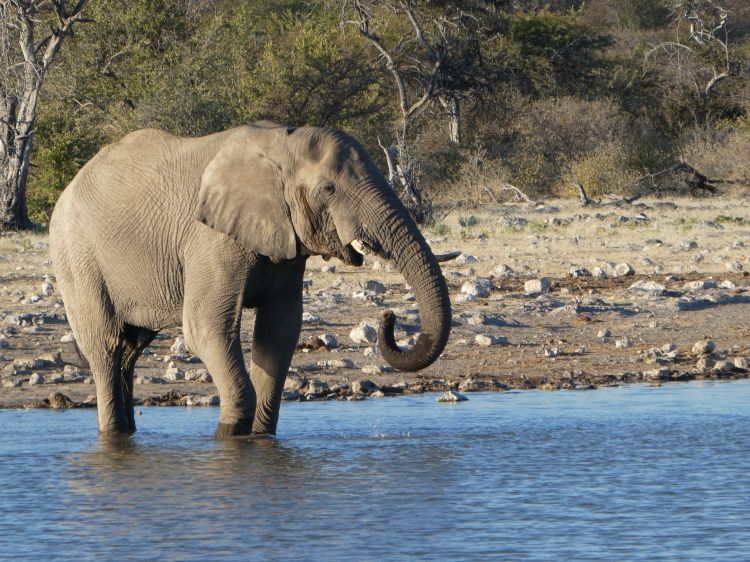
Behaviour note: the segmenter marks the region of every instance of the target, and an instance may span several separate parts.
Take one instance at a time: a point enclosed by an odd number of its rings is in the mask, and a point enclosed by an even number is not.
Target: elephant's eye
[[[331,182],[326,182],[322,184],[321,184],[320,188],[322,192],[329,195],[333,194],[336,190],[335,185]]]

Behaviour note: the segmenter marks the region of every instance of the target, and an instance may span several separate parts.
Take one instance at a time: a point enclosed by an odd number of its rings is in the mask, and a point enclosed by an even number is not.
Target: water
[[[469,402],[454,405],[438,404],[431,395],[365,401],[283,404],[278,439],[220,443],[210,438],[218,417],[218,409],[143,408],[137,436],[123,446],[98,441],[94,411],[0,411],[0,560],[406,560],[750,560],[750,380],[727,383],[672,384],[661,387],[630,386],[585,392],[471,394]]]

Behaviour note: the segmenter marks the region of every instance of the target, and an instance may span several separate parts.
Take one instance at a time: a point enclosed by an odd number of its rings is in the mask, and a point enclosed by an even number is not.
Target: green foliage
[[[693,56],[681,51],[680,65],[656,53],[645,63],[647,51],[663,41],[689,42],[688,27],[668,0],[573,0],[506,2],[475,0],[459,2],[412,2],[429,36],[441,38],[440,48],[451,50],[434,88],[461,96],[462,144],[449,143],[446,110],[435,100],[420,113],[409,139],[421,186],[430,197],[488,202],[505,182],[518,187],[533,198],[570,193],[573,181],[580,180],[591,195],[627,191],[637,177],[668,167],[681,155],[711,176],[740,179],[750,176],[747,154],[750,143],[750,90],[745,70],[750,64],[750,13],[742,0],[728,0],[731,74],[705,95],[702,87],[723,60],[715,44],[691,44]],[[255,0],[188,2],[181,0],[95,0],[87,3],[85,14],[92,21],[78,25],[65,44],[46,81],[39,107],[27,200],[33,220],[45,223],[58,195],[84,163],[104,145],[137,128],[156,127],[181,135],[201,135],[260,119],[343,128],[361,140],[379,162],[384,159],[377,138],[388,142],[401,117],[394,82],[378,53],[352,25],[341,24],[341,1]],[[396,64],[414,93],[426,85],[431,65],[404,14],[376,1],[373,21],[386,45],[401,44],[403,51]],[[464,235],[473,236],[469,222],[460,225]],[[448,227],[440,222],[432,227],[435,232]]]
[[[432,226],[432,230],[434,234],[438,236],[442,236],[447,235],[450,231],[450,227],[446,224],[442,222],[437,222]]]
[[[473,215],[466,217],[461,216],[458,220],[460,226],[464,228],[471,228],[475,226],[480,222],[478,218]]]

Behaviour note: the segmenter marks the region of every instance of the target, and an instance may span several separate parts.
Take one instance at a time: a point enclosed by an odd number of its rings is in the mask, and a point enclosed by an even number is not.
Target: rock
[[[370,375],[375,375],[384,373],[389,371],[391,369],[385,366],[379,365],[369,365],[362,367],[361,371],[365,374]]]
[[[19,379],[10,378],[8,379],[3,379],[2,384],[3,388],[8,388],[21,387],[23,382]]]
[[[48,297],[52,295],[54,291],[54,288],[52,284],[48,282],[44,282],[41,286],[41,295],[45,297]]]
[[[283,390],[282,395],[282,400],[289,401],[296,401],[300,399],[301,395],[298,390],[294,389],[295,390]]]
[[[694,240],[687,240],[673,247],[677,251],[689,251],[698,248],[698,243]]]
[[[600,330],[597,334],[597,338],[604,339],[602,338],[607,338],[611,336],[611,331],[608,329],[603,329],[605,330]]]
[[[458,387],[459,391],[464,392],[473,392],[480,391],[484,389],[484,384],[480,381],[473,379],[468,378],[461,382]]]
[[[65,377],[62,373],[53,373],[50,378],[50,383],[55,384],[60,384],[66,382]]]
[[[563,352],[557,347],[552,347],[548,346],[543,348],[543,350],[545,357],[549,357],[552,358],[560,356]]]
[[[624,349],[633,347],[633,342],[630,338],[626,337],[619,340],[616,340],[615,344],[617,348],[622,348]]]
[[[65,395],[59,392],[52,392],[48,397],[49,404],[49,408],[54,409],[65,409],[72,408],[76,406],[75,402]]]
[[[76,341],[72,332],[68,332],[60,338],[60,342],[63,343],[72,343]]]
[[[416,299],[415,295],[412,293],[407,293],[402,297],[402,301],[409,302],[414,302]]]
[[[317,315],[306,311],[302,313],[302,322],[305,323],[316,323],[320,321],[320,316]]]
[[[31,385],[40,385],[45,383],[45,381],[44,376],[38,373],[32,373],[32,374],[29,379],[28,384]]]
[[[13,368],[18,371],[24,372],[25,371],[31,371],[37,369],[43,368],[45,365],[44,361],[40,359],[22,358],[24,359],[16,359],[13,363]]]
[[[734,262],[729,262],[725,264],[725,266],[728,271],[737,272],[742,272],[744,268],[741,262],[737,261],[732,261]]]
[[[512,268],[505,264],[500,264],[491,270],[490,275],[497,277],[508,277],[513,276],[514,272]]]
[[[363,351],[363,355],[366,357],[370,357],[376,354],[376,348],[371,346],[370,347],[366,347]]]
[[[624,263],[617,264],[614,269],[614,275],[617,277],[630,276],[635,274],[635,270],[628,263]]]
[[[486,347],[498,345],[507,345],[508,341],[507,337],[503,336],[497,336],[489,334],[477,334],[475,337],[475,343],[480,346]]]
[[[307,397],[311,396],[314,397],[320,397],[329,392],[329,385],[324,381],[317,379],[311,379],[308,383],[307,387],[304,390],[304,395]]]
[[[354,381],[351,385],[351,389],[352,393],[357,394],[367,394],[371,392],[379,389],[378,385],[377,385],[372,381],[368,379],[362,379]]]
[[[544,293],[549,292],[550,288],[550,284],[549,279],[545,277],[543,277],[536,279],[532,279],[525,282],[524,287],[524,292],[528,295]]]
[[[722,372],[734,371],[736,369],[735,365],[733,361],[725,360],[720,360],[715,363],[712,369],[713,371]]]
[[[582,267],[580,268],[572,268],[568,271],[570,276],[575,278],[580,277],[588,277],[592,275],[590,271],[587,269]]]
[[[743,357],[735,357],[734,362],[735,368],[741,370],[746,370],[744,371],[750,370],[750,362],[747,358]]]
[[[700,371],[705,371],[712,368],[715,364],[714,359],[710,357],[703,357],[698,360],[696,364],[696,368]]]
[[[474,297],[483,298],[488,297],[493,286],[491,280],[482,278],[476,278],[465,282],[462,286],[461,293]]]
[[[284,390],[293,391],[299,391],[304,388],[307,384],[307,380],[306,378],[293,375],[287,375],[284,385]]]
[[[348,337],[355,343],[376,343],[378,338],[378,333],[376,328],[370,323],[366,321],[361,321],[358,326],[351,330]]]
[[[327,264],[322,267],[321,270],[322,273],[336,273],[337,269],[336,265],[334,264]]]
[[[688,291],[692,291],[710,289],[717,288],[717,283],[712,280],[701,280],[697,281],[689,282],[683,285],[683,289]]]
[[[343,358],[345,359],[338,359],[319,361],[317,362],[317,366],[322,369],[331,369],[350,368],[354,368],[355,366],[354,362],[349,359]]]
[[[0,334],[0,349],[8,349],[12,346],[11,345],[6,335],[4,334]]]
[[[593,277],[602,279],[607,277],[607,272],[606,274],[605,270],[600,267],[594,267],[591,271]]]
[[[701,341],[695,343],[692,349],[692,353],[698,355],[706,354],[710,353],[715,350],[715,343],[709,339]]]
[[[476,326],[485,324],[486,318],[482,313],[475,313],[466,317],[466,322],[467,324]]]
[[[169,381],[176,381],[185,379],[185,373],[180,369],[174,366],[167,368],[165,373],[164,378]]]
[[[170,347],[170,351],[175,354],[186,355],[188,352],[188,350],[184,337],[177,337],[174,342],[172,346]]]
[[[385,393],[384,392],[380,390],[377,390],[373,392],[368,396],[375,398],[380,398],[385,397]]]
[[[327,348],[332,349],[338,347],[338,342],[336,336],[333,334],[322,334],[318,336],[319,339]]]
[[[666,368],[658,368],[645,371],[643,374],[644,380],[651,381],[666,381],[671,379],[671,373],[670,369]]]
[[[666,287],[663,285],[654,281],[641,280],[636,282],[631,285],[628,290],[641,292],[649,294],[658,295],[662,295],[666,293]]]
[[[456,391],[448,391],[437,398],[437,402],[451,403],[463,401],[467,401],[469,399]]]
[[[46,367],[63,367],[64,363],[61,350],[56,351],[56,352],[42,356],[36,360],[37,363],[41,362],[41,366]]]
[[[456,265],[467,265],[472,263],[476,263],[479,261],[477,257],[472,255],[462,253],[462,254],[457,257],[455,261]]]
[[[364,286],[365,291],[367,291],[373,294],[380,295],[386,293],[386,288],[384,284],[376,280],[367,280]]]
[[[736,288],[736,285],[730,280],[724,280],[719,284],[719,288],[724,289],[732,289]]]
[[[198,369],[192,369],[185,372],[184,376],[185,380],[189,381],[202,382],[209,383],[214,381],[207,369],[203,368]]]

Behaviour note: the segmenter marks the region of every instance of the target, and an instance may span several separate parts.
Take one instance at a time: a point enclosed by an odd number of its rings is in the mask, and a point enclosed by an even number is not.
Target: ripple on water
[[[94,411],[0,411],[5,440],[0,445],[0,549],[3,559],[75,558],[83,560],[164,558],[177,560],[234,559],[376,560],[431,559],[629,560],[746,559],[750,543],[747,523],[750,488],[746,474],[750,448],[750,382],[672,384],[658,388],[631,386],[584,392],[472,394],[468,403],[438,405],[430,395],[347,403],[331,402],[283,404],[278,440],[218,442],[210,438],[219,412],[215,409],[144,408],[136,437],[111,444],[97,439]]]

